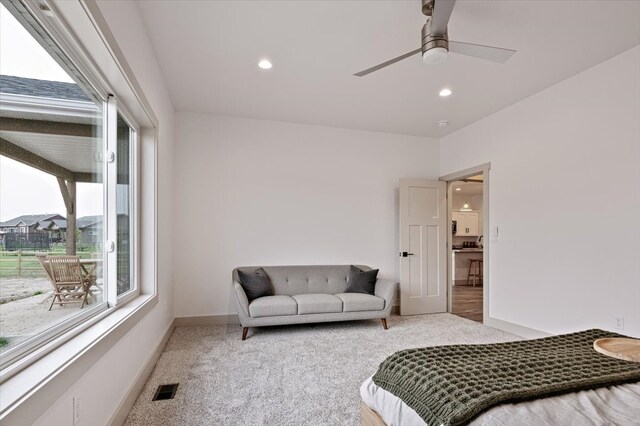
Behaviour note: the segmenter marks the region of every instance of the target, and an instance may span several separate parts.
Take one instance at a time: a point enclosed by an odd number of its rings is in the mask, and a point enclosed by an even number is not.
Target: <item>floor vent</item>
[[[176,393],[178,386],[178,382],[173,384],[167,384],[158,386],[152,401],[173,399]]]

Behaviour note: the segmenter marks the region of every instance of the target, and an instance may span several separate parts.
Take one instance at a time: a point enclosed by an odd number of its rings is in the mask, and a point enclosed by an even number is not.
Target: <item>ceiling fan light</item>
[[[436,64],[445,61],[448,55],[448,50],[443,47],[434,47],[424,52],[422,57],[425,64]]]

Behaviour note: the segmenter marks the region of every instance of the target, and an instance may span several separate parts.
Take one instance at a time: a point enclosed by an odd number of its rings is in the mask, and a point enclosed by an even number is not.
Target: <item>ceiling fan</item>
[[[450,52],[478,58],[500,63],[504,63],[516,52],[515,50],[462,42],[449,41],[447,31],[447,26],[456,0],[422,0],[422,13],[427,16],[427,20],[422,29],[422,47],[377,65],[354,74],[355,76],[362,77],[421,52],[424,64],[434,64],[444,61]]]

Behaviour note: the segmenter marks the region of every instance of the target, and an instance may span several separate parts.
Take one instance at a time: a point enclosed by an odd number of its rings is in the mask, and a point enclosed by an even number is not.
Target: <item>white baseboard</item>
[[[148,378],[165,348],[168,341],[176,326],[176,320],[174,319],[142,369],[133,382],[124,398],[119,405],[116,411],[107,424],[110,426],[119,426],[123,424]]]
[[[236,326],[240,324],[237,314],[230,314],[228,315],[215,315],[205,316],[183,317],[179,317],[175,318],[175,327],[194,326],[222,325],[232,324]]]
[[[542,331],[517,324],[502,320],[490,317],[484,319],[484,325],[504,331],[529,339],[547,337],[551,336],[551,334]]]

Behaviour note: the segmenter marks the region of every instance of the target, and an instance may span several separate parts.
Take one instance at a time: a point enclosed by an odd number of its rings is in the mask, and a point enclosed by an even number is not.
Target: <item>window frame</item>
[[[21,0],[45,27],[60,43],[71,47],[71,51],[84,61],[80,64],[114,88],[141,126],[139,136],[139,201],[145,221],[137,223],[140,231],[139,252],[140,296],[114,310],[109,309],[66,333],[25,358],[0,372],[3,396],[0,400],[0,423],[32,424],[69,389],[69,385],[88,372],[103,358],[106,352],[122,343],[128,333],[143,321],[161,321],[166,324],[168,334],[173,327],[167,317],[170,307],[171,295],[167,294],[162,298],[158,270],[159,252],[158,248],[159,220],[158,210],[160,153],[162,144],[172,142],[174,135],[161,132],[161,124],[153,108],[162,107],[163,101],[152,104],[148,99],[143,85],[139,82],[97,2],[84,0],[57,2],[50,0]]]
[[[4,6],[80,86],[94,91],[88,95],[93,98],[94,102],[102,104],[102,124],[103,128],[102,159],[104,209],[103,214],[103,285],[103,300],[94,306],[90,306],[58,323],[52,325],[36,335],[27,339],[0,355],[0,384],[6,380],[100,320],[128,302],[140,295],[140,280],[139,225],[140,145],[141,128],[124,105],[118,105],[113,95],[109,95],[109,86],[70,34],[62,22],[53,25],[49,19],[46,26],[42,15],[43,9],[33,8],[28,0],[1,0]],[[129,199],[130,205],[131,289],[119,296],[117,294],[116,271],[111,264],[117,255],[117,218],[115,214],[115,186],[117,179],[117,169],[113,170],[117,161],[109,162],[110,151],[117,157],[117,150],[110,150],[117,137],[116,130],[118,113],[125,120],[131,129],[130,144],[130,188]],[[111,240],[114,244],[113,253],[106,250]]]
[[[122,305],[140,295],[141,291],[140,278],[141,280],[139,263],[140,259],[139,249],[140,233],[140,218],[138,213],[140,210],[139,206],[140,200],[138,196],[140,184],[139,173],[140,175],[140,127],[135,121],[124,105],[116,105],[116,124],[118,114],[126,122],[130,129],[129,142],[129,192],[128,197],[130,213],[129,228],[130,271],[131,283],[130,289],[117,296],[117,284],[114,284],[114,293],[116,297],[115,305]],[[117,129],[115,134],[116,140],[112,150],[116,156],[116,170],[117,168]],[[117,216],[114,224],[117,224]],[[117,240],[114,241],[117,248]],[[115,102],[118,100],[114,98]]]

